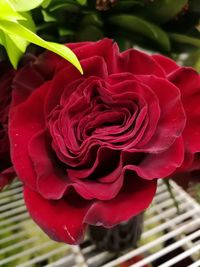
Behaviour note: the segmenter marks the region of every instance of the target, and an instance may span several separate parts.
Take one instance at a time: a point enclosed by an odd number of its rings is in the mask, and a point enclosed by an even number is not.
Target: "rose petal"
[[[31,216],[36,223],[42,228],[44,232],[50,236],[53,240],[63,242],[70,244],[77,244],[81,242],[83,238],[83,235],[85,230],[85,226],[83,221],[84,217],[90,206],[91,202],[85,200],[80,198],[76,195],[71,194],[60,200],[47,200],[43,198],[37,193],[33,191],[28,187],[24,186],[24,197],[26,205]]]
[[[77,46],[71,45],[71,47],[78,58],[81,61],[85,59],[92,58],[98,56],[103,58],[106,63],[109,75],[111,73],[119,72],[120,71],[119,67],[120,67],[118,63],[119,49],[116,43],[113,43],[112,39],[104,38],[104,39],[97,42],[84,42],[83,45]],[[62,61],[59,66],[59,70],[66,67],[66,61]]]
[[[118,72],[128,72],[133,74],[146,75],[155,75],[159,77],[165,77],[165,74],[163,70],[159,64],[149,55],[140,51],[132,49],[129,49],[121,54],[120,57],[120,61],[119,65],[120,67],[120,71]]]
[[[157,153],[164,150],[168,149],[179,136],[180,136],[184,129],[186,121],[186,118],[183,106],[182,104],[180,92],[176,86],[164,79],[153,76],[140,76],[141,81],[150,87],[151,87],[154,92],[157,96],[159,101],[160,109],[160,118],[157,124],[157,127],[151,139],[146,144],[142,141],[138,144],[137,148],[145,149],[154,152],[152,153]]]
[[[149,206],[155,194],[156,188],[156,180],[151,181],[147,181],[142,179],[138,177],[132,172],[127,172],[123,187],[123,188],[115,198],[111,200],[105,201],[98,201],[93,204],[88,211],[84,219],[84,222],[92,225],[103,226],[108,228],[112,227],[121,222],[126,221],[132,217],[140,213]]]
[[[138,165],[131,165],[131,161],[130,160],[128,156],[125,157],[129,160],[124,160],[124,164],[130,164],[126,166],[127,169],[136,171],[138,175],[139,176],[149,180],[156,178],[164,178],[168,176],[174,172],[178,167],[180,167],[183,161],[184,157],[184,147],[182,138],[180,136],[173,144],[170,148],[165,151],[161,153],[150,153],[145,155],[144,159],[140,161]],[[126,153],[128,152],[123,152]]]
[[[169,58],[159,54],[154,54],[156,55],[152,55],[152,58],[161,66],[163,70],[166,74],[167,75],[169,75],[181,67],[177,65],[176,62]]]
[[[29,98],[21,104],[16,106],[13,106],[10,115],[10,125],[9,132],[11,147],[11,157],[16,170],[19,177],[24,183],[29,185],[32,188],[36,188],[36,176],[33,165],[28,153],[28,145],[32,137],[38,132],[45,127],[43,108],[44,99],[48,91],[49,83],[47,82],[35,91],[33,93],[30,98]]]
[[[71,184],[68,178],[67,173],[65,169],[59,162],[56,157],[53,153],[51,146],[51,142],[46,131],[42,130],[32,137],[29,143],[28,148],[29,155],[32,161],[36,175],[37,183],[37,190],[44,198],[51,199],[60,199],[64,194],[66,190],[69,186]]]
[[[81,75],[78,70],[76,70],[72,65],[67,68],[62,69],[54,78],[52,82],[52,85],[50,90],[46,101],[46,105],[45,109],[47,114],[49,114],[55,106],[60,104],[60,100],[65,88],[70,89],[70,83],[83,77],[86,78],[91,76],[95,76],[100,78],[104,78],[104,79],[108,76],[107,67],[103,58],[102,57],[94,56],[94,57],[83,60],[81,62],[82,67],[84,71],[84,76],[81,76]],[[69,91],[67,95],[67,90],[65,90],[65,97],[66,97],[73,93],[72,90],[73,86]],[[55,91],[56,89],[56,93],[55,95]]]
[[[194,69],[185,67],[180,69],[175,72],[169,77],[170,81],[174,84],[180,89],[182,98],[183,106],[184,106],[187,118],[186,125],[183,134],[183,136],[187,149],[193,153],[200,151],[200,109],[200,76]]]

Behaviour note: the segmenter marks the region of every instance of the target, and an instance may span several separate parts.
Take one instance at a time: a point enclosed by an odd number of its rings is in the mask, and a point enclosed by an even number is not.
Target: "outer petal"
[[[169,77],[171,82],[177,86],[180,89],[183,105],[184,106],[187,119],[185,128],[183,134],[184,141],[186,146],[188,150],[192,152],[192,153],[200,151],[200,75],[196,71],[191,68],[184,67],[180,69],[175,72]]]
[[[99,201],[94,203],[88,211],[84,219],[84,222],[92,225],[103,226],[108,228],[114,226],[119,223],[126,221],[132,217],[140,213],[149,206],[155,194],[156,188],[156,180],[151,181],[147,181],[142,179],[138,177],[132,172],[128,172],[125,179],[123,188],[120,192],[114,199],[107,201]]]
[[[152,58],[161,66],[163,70],[166,74],[167,76],[174,72],[175,71],[180,68],[176,63],[176,62],[169,58],[159,54],[155,54],[157,55],[152,55]]]
[[[76,244],[81,242],[85,230],[85,226],[83,222],[84,217],[90,206],[91,202],[80,198],[77,195],[71,194],[60,200],[47,200],[43,198],[37,193],[33,191],[28,187],[24,186],[24,198],[29,212],[34,221],[54,240],[71,244]]]
[[[37,182],[37,190],[44,198],[51,199],[59,199],[62,197],[70,183],[65,168],[57,161],[55,156],[51,147],[51,141],[48,136],[44,130],[40,131],[40,132],[33,136],[29,143],[28,150],[29,155],[35,170]]]
[[[181,99],[181,95],[180,92],[176,86],[164,79],[153,76],[140,76],[141,82],[142,82],[149,86],[154,92],[157,96],[159,100],[160,108],[160,118],[155,133],[148,143],[144,144],[141,142],[138,147],[139,148],[149,150],[153,153],[157,153],[165,150],[169,148],[173,143],[182,133],[184,129],[186,122],[186,118],[184,110]]]
[[[131,162],[129,158],[129,163],[130,165],[127,165],[127,169],[133,170],[137,172],[138,176],[142,177],[149,180],[157,178],[164,178],[168,176],[172,173],[179,167],[180,167],[183,161],[184,157],[184,147],[183,142],[181,137],[180,136],[173,144],[170,148],[165,151],[161,153],[152,153],[146,154],[146,157],[137,165],[132,165],[131,166]],[[128,164],[128,162],[125,163]]]
[[[129,72],[133,74],[146,75],[154,75],[160,77],[165,77],[165,74],[161,66],[149,55],[140,51],[132,49],[131,49],[124,52],[120,55],[120,62],[119,64],[120,68],[120,72]]]
[[[48,91],[48,83],[46,83],[31,95],[31,97],[21,104],[15,107],[11,107],[9,132],[11,147],[11,157],[17,173],[21,180],[32,188],[36,188],[36,175],[30,158],[28,152],[28,145],[31,138],[38,132],[45,127],[45,123],[43,113],[43,105],[44,99]]]
[[[120,67],[118,59],[119,55],[119,49],[116,43],[113,43],[112,39],[105,38],[104,39],[97,42],[85,42],[81,43],[78,45],[70,44],[66,46],[68,46],[72,49],[80,61],[81,60],[92,58],[98,56],[102,57],[105,61],[107,65],[109,74],[112,73],[120,72]],[[64,68],[69,65],[69,63],[63,60],[59,63],[58,69],[60,69]],[[83,69],[84,71],[84,66]]]

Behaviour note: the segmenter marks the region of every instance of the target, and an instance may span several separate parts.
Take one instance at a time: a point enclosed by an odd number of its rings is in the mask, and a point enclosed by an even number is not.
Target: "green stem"
[[[178,203],[175,196],[173,191],[172,188],[171,183],[170,185],[170,180],[168,179],[163,179],[163,180],[167,187],[168,193],[169,191],[170,196],[172,199],[177,210],[177,213],[180,214],[179,204]]]

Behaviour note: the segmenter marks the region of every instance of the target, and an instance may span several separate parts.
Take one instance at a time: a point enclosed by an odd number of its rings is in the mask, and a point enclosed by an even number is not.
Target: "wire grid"
[[[119,267],[130,266],[134,267],[151,266],[168,267],[172,266],[177,267],[200,267],[200,205],[176,184],[172,181],[173,192],[179,205],[180,213],[178,213],[173,201],[164,183],[160,182],[152,205],[146,212],[145,216],[144,229],[139,247],[117,254],[106,252],[98,252],[95,247],[88,238],[79,246],[71,246],[50,240],[34,223],[30,218],[24,204],[21,184],[18,180],[0,194],[0,266],[5,267],[90,267]]]

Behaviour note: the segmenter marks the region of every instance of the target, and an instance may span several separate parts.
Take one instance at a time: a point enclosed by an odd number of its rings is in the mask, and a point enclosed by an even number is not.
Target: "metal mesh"
[[[152,266],[167,267],[172,266],[179,267],[196,267],[200,266],[200,206],[186,193],[178,186],[174,183],[172,183],[174,194],[179,204],[180,213],[178,214],[173,202],[165,185],[160,183],[152,205],[145,213],[144,229],[140,243],[136,249],[132,249],[119,254],[104,252],[98,252],[89,239],[86,239],[81,246],[72,246],[52,241],[39,229],[29,217],[23,201],[21,182],[15,182],[0,194],[0,266],[5,267],[37,267],[41,266],[50,267],[119,267],[122,263],[126,262],[128,266],[138,267],[147,266]]]

